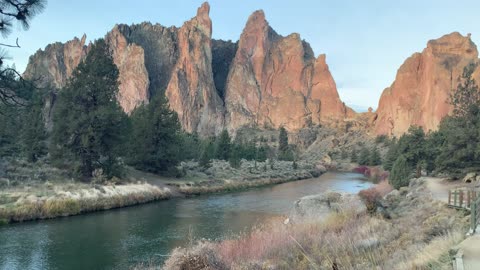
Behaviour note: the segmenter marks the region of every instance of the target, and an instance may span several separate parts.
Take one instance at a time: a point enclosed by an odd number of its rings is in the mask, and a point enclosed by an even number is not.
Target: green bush
[[[410,185],[409,184],[409,180],[411,176],[411,169],[408,163],[406,158],[402,155],[394,162],[392,170],[389,179],[390,179],[390,183],[394,188],[399,189],[402,187]]]

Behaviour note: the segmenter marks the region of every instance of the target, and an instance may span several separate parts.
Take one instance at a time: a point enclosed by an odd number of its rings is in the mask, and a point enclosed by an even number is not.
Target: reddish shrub
[[[362,190],[359,193],[360,198],[363,200],[366,205],[367,209],[369,213],[373,213],[375,212],[378,205],[380,199],[394,189],[389,185],[387,181],[381,181],[380,183],[368,189]]]
[[[369,170],[370,170],[368,166],[360,166],[353,169],[353,171],[357,173],[364,174],[362,175],[369,176],[366,174],[369,174]]]

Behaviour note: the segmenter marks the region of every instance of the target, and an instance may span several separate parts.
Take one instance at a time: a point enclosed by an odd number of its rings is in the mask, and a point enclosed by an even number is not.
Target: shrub
[[[377,144],[384,143],[388,143],[388,136],[386,135],[378,135],[375,139],[375,143]]]
[[[368,189],[362,190],[358,193],[360,197],[365,204],[367,208],[367,211],[372,214],[376,212],[376,210],[378,203],[381,198],[381,196],[378,190],[374,187]]]
[[[404,186],[408,186],[409,182],[409,179],[411,175],[411,170],[407,162],[406,158],[402,155],[397,159],[393,165],[392,171],[390,175],[390,183],[394,188],[399,189]]]
[[[213,244],[205,242],[201,242],[191,249],[177,248],[174,250],[169,258],[165,263],[164,269],[169,270],[192,270],[215,269],[227,269],[226,265],[219,259],[218,254]]]

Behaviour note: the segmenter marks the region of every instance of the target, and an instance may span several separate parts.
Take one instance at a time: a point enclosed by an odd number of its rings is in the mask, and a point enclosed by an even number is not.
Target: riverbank
[[[342,200],[342,194],[330,194],[318,197],[303,198],[296,205],[315,205],[308,210],[319,211],[316,215],[311,213],[305,219],[299,219],[292,215],[286,220],[275,219],[249,233],[217,242],[201,241],[191,247],[175,249],[165,264],[163,269],[308,269],[449,269],[451,262],[449,252],[450,248],[462,241],[468,221],[465,216],[453,209],[448,209],[444,203],[434,199],[428,189],[425,179],[414,179],[409,187],[383,194],[381,189],[371,189],[367,192],[360,193],[361,198]],[[372,199],[375,207],[364,205]],[[325,209],[332,209],[329,214],[325,215]],[[377,194],[370,198],[369,194]]]
[[[187,196],[226,192],[238,191],[246,189],[289,182],[318,177],[327,171],[322,167],[317,167],[299,160],[295,168],[290,161],[277,161],[272,166],[264,162],[260,162],[244,161],[239,168],[232,168],[228,162],[215,160],[208,169],[199,168],[198,164],[194,162],[184,163],[181,165],[186,175],[183,179],[167,180],[166,184],[174,187],[180,193]]]
[[[55,170],[55,173],[48,173],[49,176],[55,178],[54,182],[44,181],[23,175],[17,179],[30,179],[27,183],[15,184],[6,179],[3,187],[0,191],[0,224],[4,224],[34,220],[69,216],[141,204],[176,197],[184,197],[215,193],[239,191],[245,189],[264,186],[317,177],[326,171],[321,168],[317,168],[301,161],[294,170],[292,162],[278,161],[273,166],[269,166],[265,163],[242,162],[241,168],[231,168],[227,161],[213,161],[209,169],[200,168],[196,162],[183,163],[180,168],[186,175],[181,178],[169,178],[138,171],[131,168],[127,169],[126,179],[118,184],[107,182],[100,184],[88,184],[70,180],[62,180],[63,174]],[[45,171],[51,170],[49,166],[44,166],[38,170]],[[32,168],[29,172],[35,172]]]
[[[0,223],[8,223],[68,216],[140,204],[152,201],[171,198],[173,192],[168,188],[162,188],[146,183],[132,183],[120,185],[91,185],[73,182],[68,184],[60,184],[54,185],[48,184],[31,186],[19,188],[13,188],[3,189],[0,193]]]

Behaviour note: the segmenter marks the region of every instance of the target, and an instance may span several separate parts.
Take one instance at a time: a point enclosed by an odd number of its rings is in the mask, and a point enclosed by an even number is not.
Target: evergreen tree
[[[477,116],[480,106],[480,95],[479,88],[476,82],[473,78],[473,74],[477,66],[475,63],[471,63],[465,67],[456,90],[452,94],[450,98],[450,103],[454,106],[453,113],[454,117],[463,117],[468,119],[472,119]]]
[[[278,149],[279,153],[286,153],[288,150],[288,134],[285,128],[283,126],[279,128]]]
[[[231,139],[227,130],[223,130],[217,139],[216,147],[215,152],[215,157],[220,160],[223,160],[228,161],[231,153]]]
[[[415,168],[424,161],[426,157],[425,152],[425,142],[426,144],[425,134],[422,128],[415,126],[411,126],[406,134],[403,134],[398,141],[397,146],[397,155],[402,155],[406,158],[408,163],[411,168]]]
[[[371,150],[369,160],[369,165],[372,166],[376,166],[381,164],[382,163],[381,156],[377,147],[375,147]]]
[[[398,153],[397,146],[395,139],[394,139],[390,145],[390,146],[385,157],[385,162],[384,160],[383,166],[384,170],[389,171],[391,171],[392,168],[394,163],[398,157]]]
[[[262,144],[257,150],[256,156],[256,160],[260,162],[263,162],[267,160],[268,156],[268,146],[266,144]]]
[[[241,150],[239,146],[238,145],[234,145],[231,150],[231,153],[229,159],[230,166],[233,168],[240,168],[241,164],[241,160],[240,153]]]
[[[46,140],[47,136],[46,130],[44,124],[42,109],[43,103],[38,99],[38,101],[34,102],[28,107],[29,109],[24,113],[23,120],[23,124],[21,138],[21,143],[23,150],[22,152],[29,162],[34,162],[38,160],[38,158],[47,154]]]
[[[169,109],[168,101],[163,94],[157,94],[148,105],[142,105],[133,112],[131,117],[132,125],[132,130],[130,142],[131,148],[130,155],[128,162],[136,168],[150,172],[176,174],[176,166],[181,159],[182,140],[181,131],[181,127],[176,113]]]
[[[32,18],[43,11],[45,7],[45,0],[0,0],[0,32],[4,38],[11,34],[14,27],[14,21],[25,30],[28,30]],[[15,69],[15,67],[10,67],[6,66],[4,61],[7,56],[4,50],[1,50],[0,57],[0,104],[8,106],[23,106],[27,105],[26,100],[21,95],[22,88],[17,87],[19,82],[31,84],[32,83],[23,79]],[[18,43],[16,44],[6,44],[2,42],[0,46],[5,47],[19,47]],[[15,76],[10,76],[15,73]],[[2,108],[0,105],[0,111]]]
[[[358,161],[359,165],[368,165],[370,160],[370,152],[367,147],[363,146],[360,152],[360,154],[358,158]]]
[[[405,186],[408,186],[410,177],[411,175],[411,168],[408,163],[406,158],[402,155],[395,162],[389,177],[390,183],[394,188],[398,189]]]
[[[279,142],[278,147],[278,159],[281,160],[289,161],[293,161],[293,152],[291,148],[288,143],[288,134],[285,128],[282,126],[281,128],[280,126],[278,141]]]
[[[180,135],[182,143],[181,142],[180,160],[199,160],[203,149],[202,146],[202,140],[197,133],[187,133],[181,132]]]
[[[350,159],[351,162],[353,163],[357,163],[358,161],[358,157],[356,148],[353,148],[351,152]]]
[[[465,168],[480,168],[480,97],[479,88],[472,76],[477,65],[471,64],[465,68],[456,91],[451,95],[451,103],[454,107],[452,116],[448,116],[443,119],[440,125],[439,131],[441,139],[443,142],[438,156],[435,163],[439,170],[448,171],[454,171]]]
[[[295,171],[296,170],[298,169],[298,165],[295,159],[294,159],[292,163],[292,167]]]
[[[211,161],[214,156],[215,148],[213,141],[214,140],[208,140],[205,145],[200,157],[199,161],[199,165],[204,168],[207,169],[210,167],[211,167]]]
[[[126,132],[126,117],[119,105],[116,98],[118,91],[118,70],[113,61],[109,49],[104,40],[100,39],[93,44],[85,60],[78,65],[64,89],[60,93],[54,117],[53,146],[63,157],[68,155],[79,163],[78,170],[83,180],[91,179],[93,170],[101,168],[107,177],[121,174],[120,168],[117,163],[118,151],[123,141],[123,136]]]

